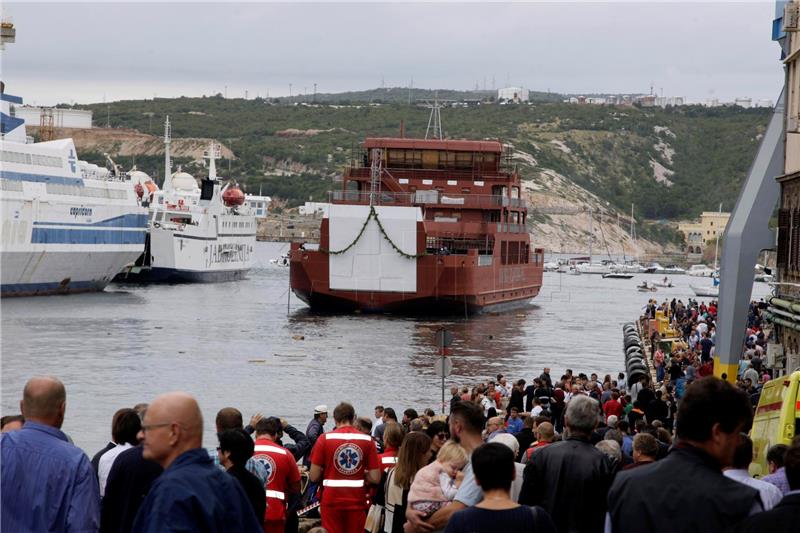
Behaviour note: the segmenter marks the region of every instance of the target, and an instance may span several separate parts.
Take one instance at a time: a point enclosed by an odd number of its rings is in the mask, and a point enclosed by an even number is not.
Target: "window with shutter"
[[[790,223],[791,215],[789,209],[780,209],[778,215],[778,233],[777,256],[777,267],[785,269],[788,264],[788,251],[789,245]]]

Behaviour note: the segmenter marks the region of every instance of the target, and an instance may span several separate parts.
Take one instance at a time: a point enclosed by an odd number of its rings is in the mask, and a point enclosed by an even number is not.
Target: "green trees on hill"
[[[500,139],[531,155],[537,163],[536,167],[519,160],[523,177],[535,179],[540,169],[553,169],[626,212],[634,202],[638,213],[650,219],[688,218],[723,204],[723,210],[732,208],[766,125],[770,110],[760,109],[686,107],[661,109],[564,104],[559,102],[539,102],[529,105],[482,104],[442,109],[444,130],[450,138]],[[404,101],[400,90],[390,90],[392,104],[374,105],[378,98],[349,105],[307,105],[212,97],[113,102],[110,107],[111,126],[130,128],[160,136],[165,115],[170,115],[174,137],[212,137],[228,145],[238,157],[235,161],[220,163],[221,174],[236,178],[250,190],[282,198],[293,206],[309,199],[322,200],[332,186],[331,177],[340,172],[365,136],[397,136],[403,121],[407,137],[424,137],[430,110]],[[162,171],[159,158],[137,158],[137,165],[147,172]],[[664,165],[670,185],[655,181],[652,164]],[[80,106],[93,110],[98,117],[106,118],[107,104]],[[333,95],[317,95],[319,100],[334,101]],[[347,100],[354,103],[360,96],[350,92]]]

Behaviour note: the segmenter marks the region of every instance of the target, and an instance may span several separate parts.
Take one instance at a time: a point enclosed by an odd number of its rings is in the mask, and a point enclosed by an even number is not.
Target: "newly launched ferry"
[[[37,295],[102,290],[116,274],[140,255],[144,245],[147,221],[146,210],[140,206],[130,181],[123,175],[79,160],[72,138],[35,143],[27,137],[24,120],[13,115],[12,106],[22,104],[22,98],[5,93],[5,85],[0,85],[0,201],[2,217],[0,221],[0,291],[3,296]]]
[[[331,193],[329,207],[321,223],[319,246],[292,242],[290,254],[291,289],[313,309],[375,312],[468,314],[520,307],[538,294],[542,283],[543,249],[532,247],[526,223],[528,214],[519,175],[513,166],[510,150],[498,141],[482,141],[398,138],[367,138],[341,178],[341,189]]]

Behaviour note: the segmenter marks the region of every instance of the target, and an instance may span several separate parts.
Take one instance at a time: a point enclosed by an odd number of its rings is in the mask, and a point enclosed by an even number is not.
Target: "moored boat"
[[[606,273],[602,275],[603,278],[614,279],[630,279],[634,277],[634,275],[632,274],[628,274],[620,272],[609,272],[611,273]]]
[[[22,105],[22,98],[5,93],[0,93],[0,158],[0,189],[1,234],[0,249],[0,295],[9,296],[60,294],[103,290],[116,274],[140,255],[144,245],[147,220],[146,210],[140,206],[130,180],[115,167],[112,171],[79,160],[72,138],[33,143],[27,136],[24,119],[14,116],[10,106]]]
[[[170,159],[169,150],[170,134],[169,117],[165,126],[166,155],[165,160],[165,174],[171,177],[166,181],[163,189],[153,192],[149,199],[150,212],[147,240],[144,253],[135,266],[119,276],[117,281],[138,283],[157,282],[217,282],[244,279],[251,267],[256,235],[256,221],[245,201],[245,196],[239,188],[230,183],[223,185],[217,175],[215,162],[220,156],[219,146],[212,142],[204,156],[208,161],[208,176],[198,185],[194,177],[179,168],[174,174],[170,172]]]

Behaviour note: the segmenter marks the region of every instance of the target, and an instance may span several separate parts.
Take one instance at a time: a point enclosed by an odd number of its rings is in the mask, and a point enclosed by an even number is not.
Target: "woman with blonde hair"
[[[386,482],[385,514],[384,532],[389,533],[399,533],[403,531],[406,509],[408,502],[408,493],[414,478],[419,470],[428,464],[431,452],[431,439],[423,432],[413,432],[406,435],[398,452],[396,466],[389,473]]]

